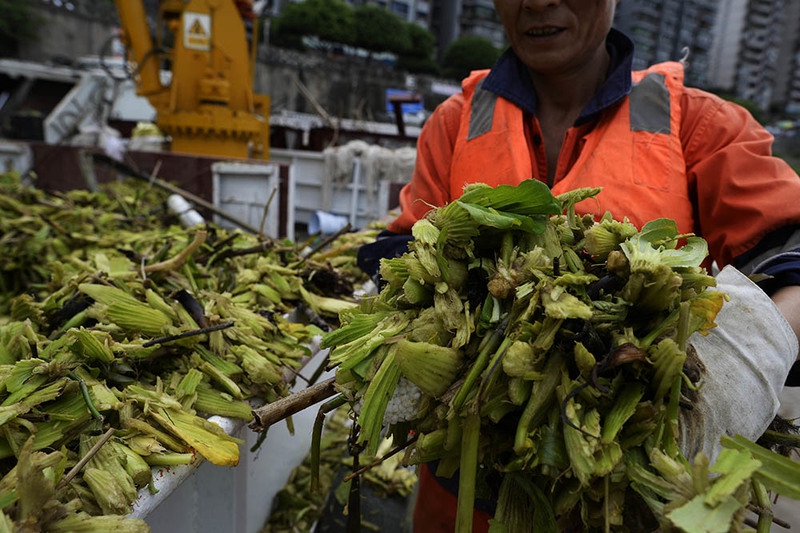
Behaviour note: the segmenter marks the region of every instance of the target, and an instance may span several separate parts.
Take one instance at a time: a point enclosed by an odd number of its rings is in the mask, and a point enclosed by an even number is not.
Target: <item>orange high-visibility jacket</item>
[[[567,130],[553,181],[548,183],[546,157],[538,120],[504,98],[480,87],[489,71],[476,71],[462,83],[463,91],[440,105],[425,125],[419,139],[416,168],[411,182],[400,192],[401,215],[387,227],[395,233],[410,233],[410,227],[430,209],[458,198],[465,184],[480,182],[492,185],[511,184],[534,178],[549,184],[556,194],[578,187],[603,187],[599,195],[576,206],[581,214],[591,213],[599,217],[609,210],[615,219],[626,217],[639,227],[654,218],[667,217],[677,221],[680,232],[695,232],[708,240],[710,255],[722,267],[757,244],[767,233],[800,222],[800,179],[784,161],[771,155],[773,136],[756,122],[746,110],[706,92],[683,86],[683,64],[670,61],[633,74],[631,94],[604,110],[596,120]]]

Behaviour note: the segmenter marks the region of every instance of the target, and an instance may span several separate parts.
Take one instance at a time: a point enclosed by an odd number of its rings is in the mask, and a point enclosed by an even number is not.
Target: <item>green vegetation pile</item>
[[[291,242],[272,240],[210,224],[184,230],[165,210],[165,194],[126,182],[110,183],[101,192],[73,191],[54,195],[23,185],[15,174],[0,175],[0,450],[0,531],[148,531],[145,522],[125,517],[142,491],[153,490],[151,468],[190,464],[204,459],[216,465],[237,465],[241,442],[207,419],[213,415],[251,421],[254,402],[270,402],[288,394],[288,386],[310,355],[312,342],[324,329],[286,318],[298,307],[308,308],[332,326],[342,310],[353,307],[351,281],[328,266],[300,256]]]
[[[625,220],[576,215],[575,205],[596,195],[600,189],[581,189],[554,197],[546,186],[532,179],[515,187],[470,185],[460,199],[435,210],[414,225],[409,254],[382,261],[381,273],[386,285],[379,294],[340,314],[342,326],[324,336],[341,399],[346,399],[358,423],[357,442],[371,455],[386,434],[405,447],[404,464],[434,463],[438,476],[458,476],[457,533],[471,532],[475,495],[498,499],[490,532],[556,532],[579,523],[585,531],[650,531],[723,532],[744,530],[748,508],[758,512],[758,532],[768,532],[771,520],[769,491],[800,499],[800,467],[787,458],[740,437],[722,439],[724,450],[712,466],[705,455],[683,458],[678,441],[680,408],[689,408],[703,381],[699,362],[688,340],[693,333],[707,334],[726,299],[702,265],[707,257],[707,243],[695,235],[680,235],[673,220],[657,219],[639,229]]]

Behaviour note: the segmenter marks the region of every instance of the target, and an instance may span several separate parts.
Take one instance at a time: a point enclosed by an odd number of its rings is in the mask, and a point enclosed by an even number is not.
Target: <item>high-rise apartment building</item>
[[[800,2],[790,0],[785,2],[781,10],[780,16],[779,39],[777,60],[775,70],[774,87],[770,107],[775,109],[779,109],[796,114],[800,113],[800,66],[798,55],[800,51]]]
[[[775,103],[786,112],[796,116],[800,116],[800,2],[790,2],[787,8],[789,16],[783,33],[791,38],[779,56],[778,77],[779,82],[785,74],[786,80],[785,85],[778,85],[785,88],[785,92],[775,96],[784,96],[782,100],[776,99]]]
[[[741,38],[744,27],[749,0],[718,0],[718,8],[714,28],[714,35],[711,53],[711,61],[707,80],[708,87],[732,93],[734,88],[738,63]]]
[[[740,97],[752,101],[761,109],[768,109],[772,101],[776,78],[781,37],[780,32],[776,31],[781,25],[783,15],[782,10],[786,0],[750,0],[741,37],[738,63],[734,88],[735,94]]]
[[[618,6],[614,25],[633,39],[636,45],[634,69],[643,69],[655,63],[672,60],[686,60],[688,65],[686,76],[687,84],[698,86],[705,86],[710,61],[709,55],[713,41],[712,37],[717,7],[716,3],[708,0],[638,0],[634,2],[621,2]]]
[[[798,33],[800,29],[800,3],[795,0],[720,0],[709,78],[711,87],[727,91],[738,97],[752,101],[763,110],[773,108],[800,111],[800,73],[798,69]]]

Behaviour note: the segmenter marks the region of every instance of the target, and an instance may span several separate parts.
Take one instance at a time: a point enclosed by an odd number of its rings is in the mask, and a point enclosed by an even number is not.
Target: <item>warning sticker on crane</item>
[[[190,49],[207,51],[211,49],[211,18],[209,14],[189,12],[183,13],[183,25],[184,47]]]

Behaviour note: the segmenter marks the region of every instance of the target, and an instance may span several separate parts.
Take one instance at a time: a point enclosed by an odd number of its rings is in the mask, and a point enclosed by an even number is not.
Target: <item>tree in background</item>
[[[337,45],[353,45],[370,53],[387,52],[395,54],[398,58],[398,67],[413,73],[440,74],[440,68],[433,58],[435,39],[432,33],[416,24],[406,22],[385,9],[375,5],[364,5],[354,8],[337,0],[305,0],[304,2],[286,4],[281,14],[270,21],[269,42],[275,46],[302,50],[306,48],[303,37],[314,36],[325,42],[326,46]]]
[[[465,36],[456,40],[447,48],[442,61],[442,74],[446,77],[460,81],[468,76],[472,70],[491,68],[500,56],[501,52],[488,39],[477,36]]]
[[[42,22],[41,18],[30,10],[28,0],[0,0],[0,57],[16,56],[21,44],[32,41],[38,38],[38,30]]]
[[[406,25],[400,18],[386,10],[375,5],[363,5],[354,9],[354,22],[355,36],[353,44],[370,52],[390,52],[398,55],[408,50],[411,44]]]
[[[334,43],[345,45],[353,43],[355,32],[355,21],[353,9],[345,3],[339,0],[306,0],[301,3],[290,3],[285,6],[280,16],[271,21],[270,42],[275,45],[299,49],[304,49],[302,38],[306,36],[313,36],[324,42],[328,46]]]
[[[398,68],[412,73],[425,74],[440,74],[441,69],[437,63],[432,59],[434,51],[435,39],[434,35],[426,29],[414,23],[405,23],[410,46],[405,52],[400,54],[398,60]]]
[[[305,50],[305,46],[302,39],[304,34],[295,32],[292,27],[295,21],[291,12],[296,8],[292,7],[300,4],[288,4],[281,15],[270,19],[268,38],[269,44],[277,47],[301,50]],[[302,21],[302,17],[295,17],[296,20]],[[265,19],[262,25],[267,23]]]

